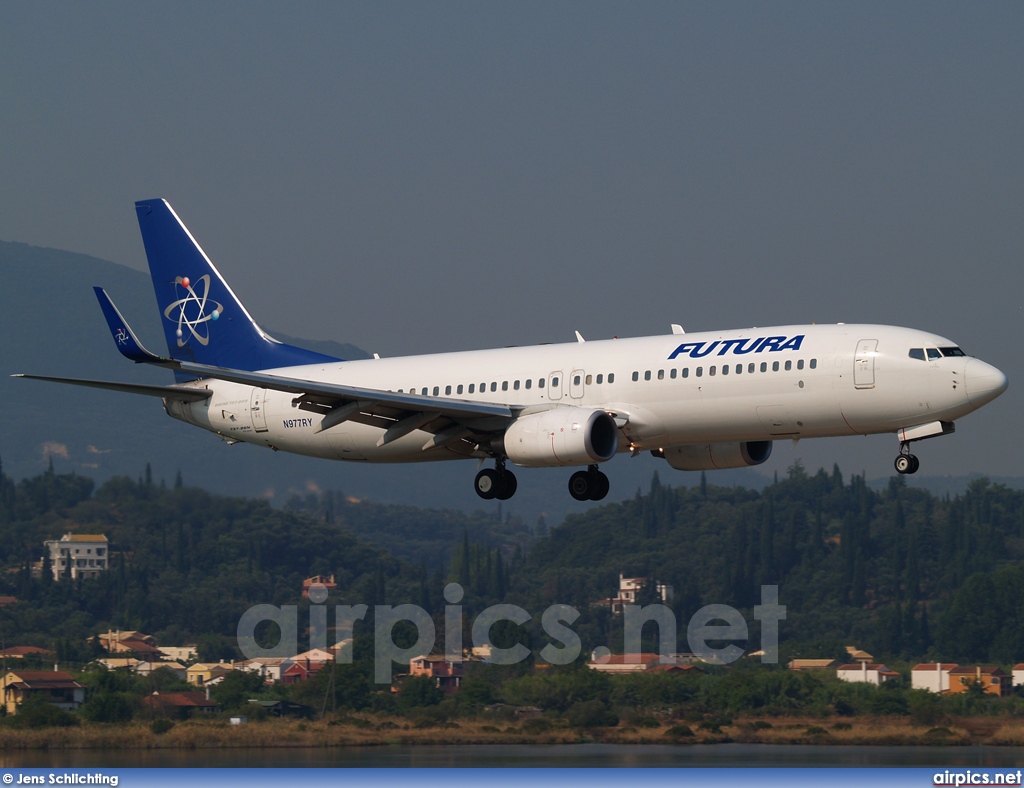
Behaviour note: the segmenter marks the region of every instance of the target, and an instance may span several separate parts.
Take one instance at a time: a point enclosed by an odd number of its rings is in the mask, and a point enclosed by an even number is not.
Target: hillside
[[[586,610],[579,627],[593,638],[592,645],[603,645],[614,622],[587,603],[614,595],[619,573],[673,583],[681,649],[685,647],[685,624],[699,607],[720,602],[746,611],[759,602],[761,584],[776,584],[788,614],[781,632],[787,654],[841,657],[843,645],[855,644],[884,659],[936,656],[948,660],[995,660],[1010,664],[1024,660],[1024,615],[1019,603],[1024,582],[1024,493],[979,479],[962,495],[940,498],[894,478],[886,490],[872,491],[858,475],[845,482],[839,470],[809,475],[795,465],[787,477],[758,491],[704,485],[670,488],[655,480],[647,494],[571,517],[534,546],[512,589],[531,609],[558,601]]]

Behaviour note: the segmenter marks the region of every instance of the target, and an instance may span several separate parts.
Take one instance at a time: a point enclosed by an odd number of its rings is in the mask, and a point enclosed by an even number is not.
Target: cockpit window
[[[944,357],[962,357],[967,356],[962,349],[958,347],[943,347],[939,349]]]
[[[927,348],[927,354],[928,360],[934,360],[940,358],[941,356],[940,352],[935,348]]]
[[[925,360],[924,348],[912,348],[909,352],[909,357],[913,359],[920,360]]]

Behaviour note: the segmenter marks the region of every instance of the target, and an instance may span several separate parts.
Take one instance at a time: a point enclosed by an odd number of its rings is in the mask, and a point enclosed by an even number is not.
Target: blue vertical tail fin
[[[136,209],[170,356],[173,359],[248,371],[339,361],[335,358],[279,342],[264,332],[255,322],[165,199],[137,201]]]

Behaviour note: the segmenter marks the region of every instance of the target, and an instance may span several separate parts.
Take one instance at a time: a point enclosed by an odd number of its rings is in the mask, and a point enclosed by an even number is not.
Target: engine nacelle
[[[611,459],[617,451],[619,436],[614,419],[605,411],[574,407],[557,407],[552,409],[519,417],[508,426],[503,438],[503,449],[510,462],[523,467],[545,467],[590,465]]]
[[[674,469],[687,471],[706,470],[746,467],[762,464],[770,458],[773,441],[751,441],[738,443],[719,443],[677,446],[663,449],[661,454]]]

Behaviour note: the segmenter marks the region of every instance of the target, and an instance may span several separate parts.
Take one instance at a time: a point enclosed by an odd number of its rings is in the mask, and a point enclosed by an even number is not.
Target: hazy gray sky
[[[1024,474],[1021,359],[1024,218],[1024,3],[629,3],[76,3],[10,2],[0,5],[0,239],[73,250],[141,268],[145,261],[132,205],[137,198],[167,197],[260,323],[295,335],[349,341],[385,355],[552,341],[667,332],[672,321],[692,330],[798,322],[886,322],[934,330],[1008,371],[1012,388],[1002,399],[960,424],[957,435],[921,445],[922,472]],[[891,467],[895,438],[801,446],[787,455],[882,475]]]

